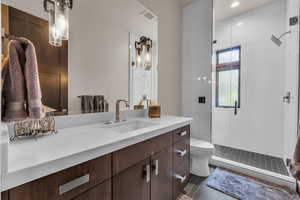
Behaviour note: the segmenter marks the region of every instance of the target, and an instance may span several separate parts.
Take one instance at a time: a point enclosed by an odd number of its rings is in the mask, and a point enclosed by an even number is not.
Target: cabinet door
[[[73,199],[72,200],[107,200],[111,200],[111,181],[108,181],[104,183],[100,185],[99,185],[92,189],[84,193]]]
[[[113,200],[150,200],[150,189],[151,171],[150,160],[148,159],[124,171],[113,178]]]
[[[161,152],[157,154],[151,158],[151,169],[152,167],[151,176],[151,199],[154,200],[171,200],[172,198],[172,176],[173,172],[172,167],[172,147],[168,147]]]

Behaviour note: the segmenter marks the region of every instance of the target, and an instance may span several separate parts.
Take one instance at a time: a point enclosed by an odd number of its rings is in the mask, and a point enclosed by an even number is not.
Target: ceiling
[[[242,14],[243,13],[254,9],[261,6],[277,0],[214,0],[214,5],[216,21],[218,21],[231,17]],[[193,2],[198,1],[196,0],[181,0],[183,6],[185,6]],[[231,5],[233,1],[238,1],[240,2],[240,6],[235,8],[231,8],[230,5]]]
[[[243,13],[249,11],[266,4],[270,3],[276,0],[214,0],[214,4],[216,21],[218,21],[231,17],[242,14]],[[240,3],[239,7],[233,8],[230,7],[233,1],[239,1]]]

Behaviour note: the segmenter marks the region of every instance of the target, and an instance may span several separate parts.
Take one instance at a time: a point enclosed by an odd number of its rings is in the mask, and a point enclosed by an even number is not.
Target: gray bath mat
[[[222,192],[235,198],[242,200],[299,200],[299,197],[295,194],[291,194],[283,189],[264,184],[243,176],[218,168],[217,168],[208,179],[207,185],[212,188]]]

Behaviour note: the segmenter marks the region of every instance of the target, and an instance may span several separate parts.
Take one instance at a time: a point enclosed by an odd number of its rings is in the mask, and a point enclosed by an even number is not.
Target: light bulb
[[[150,62],[151,61],[151,57],[149,52],[147,53],[146,54],[146,62]]]
[[[138,67],[142,64],[141,63],[142,60],[140,55],[138,55],[137,58],[137,65]]]
[[[55,39],[59,39],[61,34],[61,33],[58,27],[54,25],[51,27],[51,33],[53,38]]]
[[[67,22],[64,16],[60,15],[58,21],[58,27],[59,27],[61,31],[65,31],[65,29],[66,29],[68,25],[67,26]]]
[[[144,56],[144,68],[145,66],[146,70],[150,70],[152,67],[152,56],[151,49],[149,48],[147,48]]]

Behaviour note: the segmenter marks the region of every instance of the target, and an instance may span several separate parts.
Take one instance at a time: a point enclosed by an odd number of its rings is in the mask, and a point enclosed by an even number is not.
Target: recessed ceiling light
[[[233,1],[230,6],[232,8],[234,8],[239,7],[240,3],[239,1]]]

